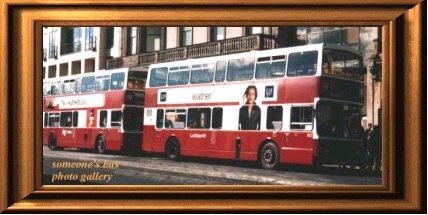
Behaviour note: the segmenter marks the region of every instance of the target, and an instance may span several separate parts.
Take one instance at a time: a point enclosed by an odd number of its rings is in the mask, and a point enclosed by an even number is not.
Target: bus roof
[[[308,51],[313,50],[332,49],[350,52],[356,55],[362,56],[360,55],[362,54],[358,51],[349,47],[332,44],[327,44],[322,43],[318,44],[313,44],[298,46],[281,48],[264,50],[254,50],[246,52],[231,54],[214,56],[210,57],[196,58],[191,58],[183,60],[166,62],[154,64],[150,64],[150,68],[155,67],[165,67],[173,65],[176,66],[193,64],[210,63],[214,63],[219,60],[226,59],[224,58],[230,59],[234,59],[248,57],[264,57],[268,52],[270,56],[271,55],[283,55],[288,53],[297,52]]]

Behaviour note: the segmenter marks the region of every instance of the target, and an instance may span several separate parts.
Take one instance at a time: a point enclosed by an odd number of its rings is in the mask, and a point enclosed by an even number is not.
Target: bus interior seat
[[[184,122],[175,121],[177,122],[172,122],[172,128],[184,128],[185,126]]]
[[[280,130],[282,127],[282,121],[272,121],[273,127],[275,130]]]

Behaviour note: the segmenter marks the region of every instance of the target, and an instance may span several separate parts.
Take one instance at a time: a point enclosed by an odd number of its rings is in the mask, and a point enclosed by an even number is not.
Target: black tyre
[[[261,166],[265,169],[274,169],[278,168],[279,164],[279,152],[278,148],[274,143],[270,142],[267,142],[262,148],[260,152],[260,160]]]
[[[105,153],[106,149],[106,142],[104,136],[102,136],[102,135],[98,137],[96,141],[95,148],[96,153],[101,154]]]
[[[52,133],[49,137],[48,145],[49,149],[53,150],[57,150],[58,149],[57,144],[57,140],[56,135]]]
[[[172,138],[168,140],[165,147],[165,153],[168,159],[173,160],[178,160],[180,153],[180,146],[178,141],[176,138]]]

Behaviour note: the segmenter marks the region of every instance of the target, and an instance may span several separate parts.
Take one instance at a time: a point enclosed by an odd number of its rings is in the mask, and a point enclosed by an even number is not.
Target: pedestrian
[[[368,157],[368,161],[366,167],[365,165],[365,169],[369,169],[368,168],[372,169],[374,160],[373,155],[373,124],[371,123],[369,123],[367,128],[364,133],[364,148],[365,152]]]
[[[371,153],[372,153],[373,164],[372,168],[375,172],[379,173],[381,172],[382,148],[381,131],[378,125],[373,130],[373,137],[372,144],[370,148]]]

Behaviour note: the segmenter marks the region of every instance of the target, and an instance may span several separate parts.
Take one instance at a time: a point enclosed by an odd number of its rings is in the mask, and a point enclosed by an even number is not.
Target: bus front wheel
[[[261,164],[264,169],[275,169],[278,167],[279,163],[279,153],[278,148],[275,143],[269,142],[262,147],[262,149],[260,155],[260,160]]]
[[[170,138],[166,144],[165,148],[165,152],[168,159],[173,160],[178,160],[180,153],[180,146],[178,140],[175,138],[171,138],[171,140]]]
[[[98,137],[96,142],[95,149],[98,154],[102,154],[105,153],[106,149],[106,142],[104,136],[102,136],[102,135]]]
[[[48,145],[49,149],[53,150],[57,150],[58,146],[57,148],[57,140],[56,135],[52,133],[49,137]]]

